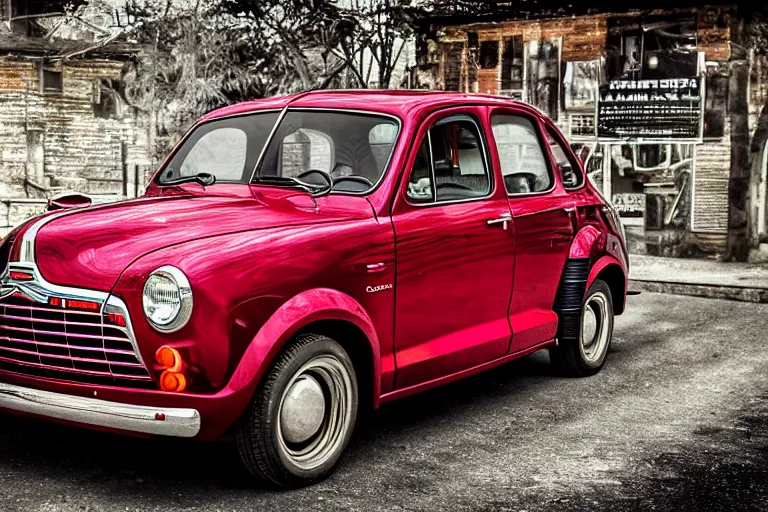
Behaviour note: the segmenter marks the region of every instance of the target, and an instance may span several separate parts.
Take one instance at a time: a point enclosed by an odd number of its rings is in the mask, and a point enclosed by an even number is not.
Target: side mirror
[[[63,209],[80,208],[89,207],[92,203],[92,199],[86,195],[74,193],[65,193],[49,198],[46,210],[51,211]]]

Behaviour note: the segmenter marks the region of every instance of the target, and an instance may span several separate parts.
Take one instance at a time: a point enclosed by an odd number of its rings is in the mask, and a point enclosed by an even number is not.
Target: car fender
[[[371,320],[364,308],[352,297],[337,290],[326,288],[315,288],[300,293],[287,301],[273,313],[257,333],[246,349],[230,380],[228,387],[233,390],[249,389],[252,394],[261,379],[278,353],[297,332],[311,323],[324,320],[336,320],[347,321],[358,327],[368,340],[373,358],[373,406],[377,406],[380,393],[380,344]]]
[[[611,265],[615,265],[621,269],[625,279],[625,287],[627,278],[626,273],[618,259],[610,255],[604,255],[597,260],[592,266],[589,273],[587,283],[587,288],[589,288],[600,273],[607,267]]]
[[[614,303],[614,309],[617,314],[621,314],[625,310],[626,304],[626,299],[628,287],[628,274],[625,266],[616,258],[612,255],[606,254],[599,258],[592,266],[589,273],[587,283],[587,289],[591,287],[596,278],[608,267],[615,267],[620,270],[623,280],[620,290],[623,291],[620,297],[613,297]],[[617,276],[615,272],[611,272],[613,283],[608,283],[612,290],[616,290],[619,283],[616,283]]]
[[[591,258],[593,253],[593,249],[600,239],[602,232],[594,226],[588,225],[580,229],[570,246],[569,255],[569,259],[576,259]]]

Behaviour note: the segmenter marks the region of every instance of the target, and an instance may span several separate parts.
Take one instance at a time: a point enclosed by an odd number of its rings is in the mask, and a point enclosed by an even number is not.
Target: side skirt
[[[402,398],[446,384],[456,381],[517,359],[546,347],[551,346],[556,344],[556,340],[552,339],[524,349],[459,372],[419,384],[387,393],[380,397],[380,403],[388,402]]]

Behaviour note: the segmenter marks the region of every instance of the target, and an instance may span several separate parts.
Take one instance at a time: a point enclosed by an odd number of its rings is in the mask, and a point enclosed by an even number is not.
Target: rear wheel
[[[604,281],[596,279],[585,295],[582,307],[579,334],[577,339],[560,339],[558,345],[549,349],[550,358],[553,364],[563,373],[570,376],[578,377],[594,375],[601,369],[604,364],[612,338],[614,315],[612,298],[610,289]]]
[[[349,441],[354,427],[358,405],[358,387],[354,368],[348,355],[337,342],[328,337],[312,334],[305,334],[299,336],[277,359],[257,391],[252,403],[238,423],[236,434],[239,453],[245,466],[256,477],[282,487],[298,487],[327,476],[335,468]]]

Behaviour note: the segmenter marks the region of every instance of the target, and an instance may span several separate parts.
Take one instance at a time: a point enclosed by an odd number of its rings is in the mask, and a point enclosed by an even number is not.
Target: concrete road
[[[605,369],[595,377],[573,380],[553,376],[546,353],[533,355],[480,376],[384,407],[359,433],[341,467],[331,478],[308,489],[279,493],[252,486],[242,472],[230,445],[160,440],[138,440],[50,425],[39,421],[0,416],[0,511],[242,510],[768,510],[768,305],[651,294],[629,297],[628,312],[617,320],[613,346]]]

